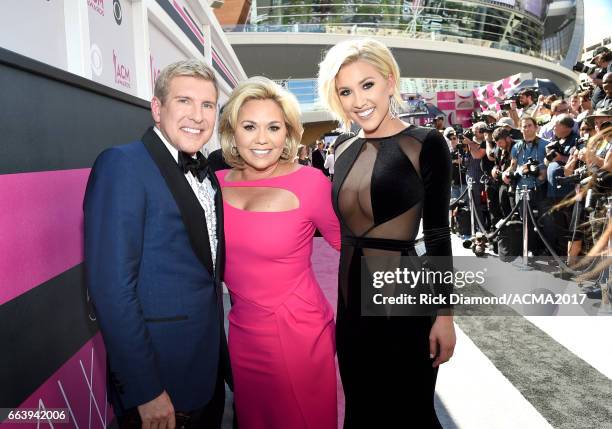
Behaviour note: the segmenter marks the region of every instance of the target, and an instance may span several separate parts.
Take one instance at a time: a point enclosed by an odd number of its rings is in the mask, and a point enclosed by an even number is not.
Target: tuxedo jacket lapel
[[[176,202],[180,212],[189,237],[192,248],[204,267],[214,276],[213,266],[206,221],[205,213],[197,198],[177,163],[151,127],[142,138],[143,144],[152,157]],[[218,217],[217,231],[222,230],[223,222]],[[216,201],[217,215],[221,209]],[[216,192],[216,200],[220,193]]]

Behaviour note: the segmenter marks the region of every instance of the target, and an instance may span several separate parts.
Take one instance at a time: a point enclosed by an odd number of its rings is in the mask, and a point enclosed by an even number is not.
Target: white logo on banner
[[[92,70],[96,76],[100,77],[103,70],[103,66],[102,53],[100,49],[96,44],[92,44],[90,52],[91,66]]]

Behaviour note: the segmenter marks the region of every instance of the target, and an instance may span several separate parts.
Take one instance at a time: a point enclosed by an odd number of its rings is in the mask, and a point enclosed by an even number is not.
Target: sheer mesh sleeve
[[[423,230],[427,255],[435,257],[430,260],[435,265],[435,270],[452,271],[453,267],[452,258],[452,251],[449,224],[449,210],[451,175],[451,164],[450,155],[445,140],[438,131],[432,130],[424,141],[420,156],[421,173],[425,189],[425,195],[423,207]],[[439,292],[446,296],[448,301],[452,288],[448,286],[441,286]],[[451,307],[449,303],[440,307]]]

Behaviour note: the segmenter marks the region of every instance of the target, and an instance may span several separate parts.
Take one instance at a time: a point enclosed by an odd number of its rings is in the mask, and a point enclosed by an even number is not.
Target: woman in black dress
[[[451,166],[449,150],[443,136],[436,130],[412,126],[397,117],[401,101],[398,82],[400,74],[397,64],[391,53],[382,43],[369,39],[342,41],[330,49],[320,66],[319,79],[320,98],[348,131],[353,123],[361,129],[356,137],[346,133],[337,139],[333,199],[333,204],[342,226],[342,245],[339,276],[337,327],[337,347],[340,369],[346,400],[344,428],[413,428],[418,429],[441,428],[433,406],[437,367],[451,357],[455,343],[455,332],[450,308],[438,308],[431,316],[389,317],[364,316],[361,312],[361,256],[415,256],[414,242],[422,219],[427,256],[437,256],[436,269],[452,270],[452,258],[448,220]]]

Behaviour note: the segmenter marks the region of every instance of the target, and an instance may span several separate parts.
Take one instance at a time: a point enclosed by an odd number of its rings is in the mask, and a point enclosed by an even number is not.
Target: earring
[[[402,110],[400,103],[396,100],[394,96],[390,96],[389,103],[389,114],[392,119],[394,119],[398,117]]]
[[[236,143],[232,143],[230,146],[230,155],[234,157],[240,157],[239,153],[235,144]]]
[[[284,145],[283,144],[283,149],[281,153],[281,159],[287,160],[288,158],[289,160],[290,154],[288,141],[286,138]]]

